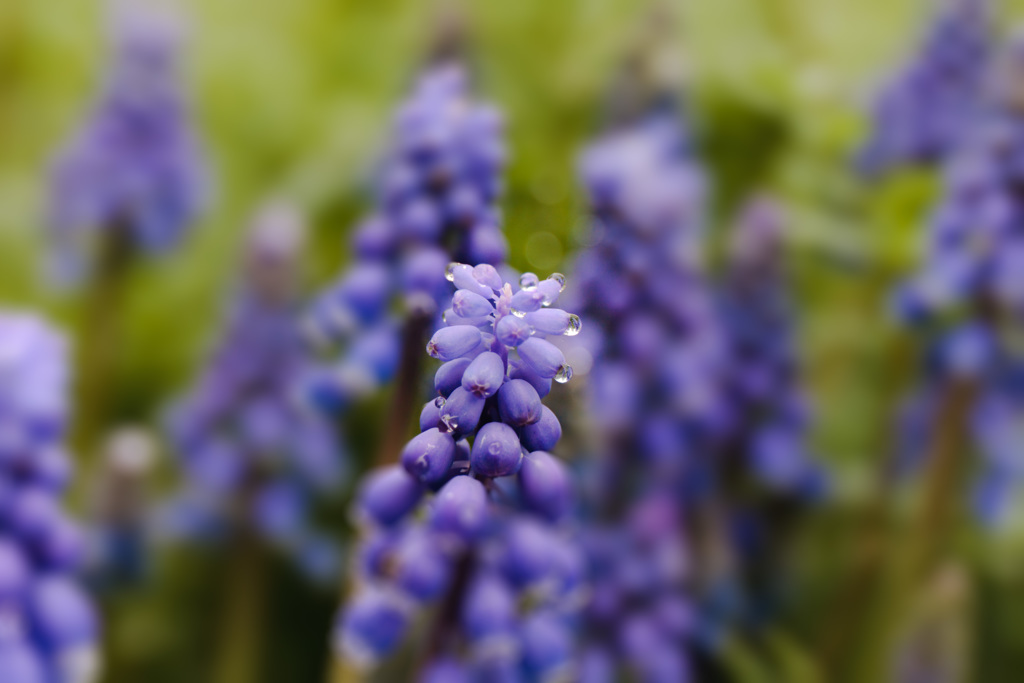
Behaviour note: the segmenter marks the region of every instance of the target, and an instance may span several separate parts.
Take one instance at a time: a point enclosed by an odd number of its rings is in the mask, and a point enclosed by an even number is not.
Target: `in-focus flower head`
[[[444,273],[457,289],[426,352],[443,363],[435,375],[436,398],[424,404],[420,420],[421,433],[406,444],[399,464],[373,472],[362,488],[357,501],[357,516],[366,531],[358,570],[366,586],[338,618],[337,644],[343,654],[370,665],[390,655],[399,645],[415,615],[429,604],[462,605],[459,614],[437,626],[430,662],[441,670],[457,665],[476,675],[516,673],[542,679],[565,669],[571,660],[569,620],[579,603],[583,561],[561,525],[571,506],[569,472],[550,454],[562,432],[556,416],[540,401],[554,383],[567,382],[573,375],[560,350],[544,338],[549,335],[574,335],[582,328],[578,317],[554,306],[566,283],[560,274],[542,280],[530,272],[523,275],[517,288],[503,281],[494,266],[451,263]],[[461,640],[469,649],[454,647]]]

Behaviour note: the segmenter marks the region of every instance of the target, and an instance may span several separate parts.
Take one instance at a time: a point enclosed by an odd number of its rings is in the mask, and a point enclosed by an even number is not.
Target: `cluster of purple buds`
[[[400,464],[373,472],[358,495],[358,514],[368,533],[361,549],[358,571],[365,585],[340,617],[336,636],[342,655],[368,665],[386,658],[398,649],[425,607],[440,603],[441,623],[435,625],[423,681],[521,680],[547,680],[570,669],[574,649],[570,626],[579,602],[585,562],[563,525],[572,505],[568,470],[550,453],[562,435],[558,418],[541,402],[555,382],[567,382],[573,374],[559,349],[544,338],[548,335],[575,335],[581,328],[579,317],[552,306],[566,284],[561,274],[542,280],[530,273],[523,274],[517,292],[491,266],[451,263],[445,272],[457,290],[426,350],[431,357],[443,361],[434,378],[437,397],[422,408],[419,434],[406,444]]]
[[[658,683],[694,680],[688,651],[699,633],[700,622],[691,595],[691,560],[682,527],[680,506],[668,492],[654,492],[632,505],[622,526],[589,528],[585,540],[588,560],[591,597],[587,604],[583,619],[588,644],[580,660],[579,680],[591,683],[612,683],[618,679],[617,672],[630,674],[630,680]]]
[[[726,452],[739,459],[743,470],[751,473],[759,482],[776,491],[801,495],[813,495],[821,482],[821,474],[807,451],[808,408],[799,383],[799,370],[794,336],[792,307],[787,286],[782,241],[785,220],[780,206],[768,197],[760,197],[750,202],[742,213],[731,243],[728,266],[719,295],[720,324],[727,346],[728,357],[723,370],[725,404],[729,409]]]
[[[62,443],[68,420],[67,409],[68,372],[66,343],[63,338],[36,317],[18,312],[0,312],[0,680],[22,683],[46,683],[52,681],[86,683],[99,678],[98,618],[91,601],[73,577],[81,564],[85,541],[81,532],[60,507],[71,472],[71,462]]]
[[[317,403],[336,410],[390,380],[398,363],[398,323],[393,316],[396,298],[407,314],[434,317],[449,294],[442,272],[452,259],[499,264],[505,262],[507,247],[496,202],[500,195],[505,155],[502,117],[494,107],[472,100],[467,73],[458,64],[444,63],[428,68],[419,79],[409,100],[399,110],[392,130],[392,144],[378,172],[376,209],[356,230],[352,244],[355,265],[316,302],[308,327],[310,335],[322,345],[345,343],[347,347],[340,362],[333,364],[312,383],[311,393]]]
[[[896,73],[879,94],[874,106],[872,135],[859,153],[858,166],[866,175],[877,175],[899,166],[940,164],[956,149],[970,129],[979,111],[992,54],[992,18],[989,0],[943,0],[945,6],[934,19],[914,58]]]
[[[328,541],[307,526],[307,510],[315,494],[329,491],[343,479],[344,470],[333,428],[323,416],[307,408],[294,391],[314,364],[301,338],[297,264],[302,248],[303,226],[300,217],[284,205],[272,205],[258,215],[247,250],[243,284],[222,337],[198,384],[173,408],[169,428],[189,483],[184,496],[176,505],[170,520],[173,533],[200,534],[241,526],[255,530],[273,544],[294,555],[303,567],[307,560],[318,567]]]
[[[52,174],[49,220],[54,247],[56,275],[64,279],[78,279],[106,249],[105,241],[119,242],[120,249],[159,253],[175,245],[200,212],[205,201],[205,168],[179,81],[178,46],[180,39],[178,26],[155,17],[127,13],[116,28],[111,65],[104,89],[87,120],[58,156]]]
[[[908,322],[920,324],[932,332],[924,385],[910,401],[904,416],[906,434],[911,437],[935,421],[942,394],[954,380],[973,382],[978,398],[974,403],[971,430],[987,469],[978,490],[978,504],[985,516],[998,517],[1020,472],[1016,462],[1017,424],[1024,409],[1020,378],[1023,365],[1016,341],[1024,317],[1024,233],[1020,219],[1024,212],[1021,190],[1024,181],[1024,35],[1016,34],[1002,53],[994,73],[992,95],[972,134],[948,165],[943,197],[930,219],[925,258],[916,275],[897,292],[897,312]],[[913,464],[923,454],[919,444],[907,459]]]

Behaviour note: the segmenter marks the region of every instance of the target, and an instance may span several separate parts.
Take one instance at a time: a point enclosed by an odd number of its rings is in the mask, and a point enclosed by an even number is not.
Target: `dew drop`
[[[462,264],[458,262],[453,261],[448,264],[445,269],[445,277],[449,282],[453,282],[455,277],[455,270]]]
[[[446,324],[446,325],[449,324],[449,313],[452,309],[446,309],[442,314],[442,322]]]
[[[555,381],[562,384],[567,383],[572,378],[573,372],[572,368],[567,364],[563,364],[558,370],[554,377]]]
[[[582,324],[580,317],[574,314],[570,314],[566,329],[563,333],[564,336],[569,336],[569,337],[578,335],[581,330]]]
[[[540,281],[538,276],[531,272],[526,272],[521,275],[519,280],[520,288],[524,290],[531,290],[537,287]]]
[[[445,431],[451,432],[455,432],[458,428],[458,420],[457,416],[449,414],[443,414],[441,417],[441,421],[445,427]]]
[[[567,283],[566,277],[562,274],[556,272],[549,275],[548,279],[554,280],[559,283],[560,289],[559,291],[561,292],[565,290]]]
[[[511,308],[511,313],[515,316],[519,318],[525,318],[527,312],[515,308]]]
[[[434,399],[433,403],[438,409],[443,408],[446,403],[446,399],[442,396],[439,396]]]

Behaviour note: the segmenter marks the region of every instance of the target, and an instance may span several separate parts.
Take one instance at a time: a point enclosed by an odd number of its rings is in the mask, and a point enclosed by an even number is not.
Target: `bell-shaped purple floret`
[[[519,345],[518,352],[521,359],[534,371],[543,378],[553,378],[560,372],[565,365],[565,359],[561,350],[545,340],[534,337]]]
[[[396,464],[371,473],[361,490],[358,503],[360,511],[375,522],[383,526],[390,526],[401,520],[416,506],[422,495],[422,489],[419,483],[404,469]]]
[[[519,469],[522,458],[522,453],[519,439],[512,428],[502,423],[493,422],[485,425],[480,429],[473,444],[471,456],[471,468],[474,473],[486,477],[500,477],[515,474]]]
[[[498,391],[505,379],[505,365],[502,359],[496,352],[485,352],[476,357],[467,368],[462,377],[461,384],[464,389],[475,396],[482,398],[487,398],[493,395]]]
[[[535,423],[542,418],[542,405],[540,397],[532,385],[524,380],[514,379],[505,383],[498,392],[498,403],[499,413],[502,421],[514,427],[522,427]]]
[[[453,462],[456,449],[452,435],[435,428],[423,432],[412,439],[403,450],[401,456],[401,462],[406,471],[417,480],[425,485],[429,485],[444,478]]]
[[[480,420],[487,399],[475,395],[460,386],[452,392],[440,410],[440,417],[442,425],[457,439],[470,434],[475,430]]]
[[[457,325],[459,326],[440,328],[433,336],[427,346],[427,353],[432,357],[446,362],[464,356],[480,347],[482,343],[482,337],[479,329],[466,325]]]
[[[519,430],[522,444],[528,451],[549,451],[555,446],[561,437],[562,431],[559,421],[552,411],[547,406],[542,406],[542,412],[540,420]]]

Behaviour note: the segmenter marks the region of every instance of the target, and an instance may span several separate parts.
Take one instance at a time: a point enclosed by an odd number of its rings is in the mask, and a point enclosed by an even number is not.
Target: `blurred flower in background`
[[[84,122],[57,156],[51,175],[49,218],[53,255],[53,275],[60,280],[75,282],[96,268],[111,268],[111,261],[135,252],[163,254],[176,245],[204,206],[208,192],[205,166],[191,121],[178,70],[184,27],[167,15],[121,3],[112,14],[109,63],[104,84]]]
[[[72,475],[72,464],[62,440],[69,421],[67,346],[63,337],[34,315],[16,311],[0,311],[0,530],[0,679],[20,683],[42,683],[53,680],[82,683],[99,680],[99,618],[91,601],[75,578],[83,556],[84,538],[78,525],[62,510],[61,499]]]
[[[319,548],[324,542],[307,520],[311,497],[338,491],[347,467],[331,426],[297,398],[297,385],[313,363],[300,338],[300,261],[305,229],[303,217],[287,204],[270,203],[256,213],[244,253],[242,279],[223,334],[196,386],[172,410],[169,422],[170,437],[187,479],[180,499],[169,510],[169,532],[202,537],[253,533],[292,556],[301,566],[310,548]],[[330,579],[331,568],[320,579]]]

